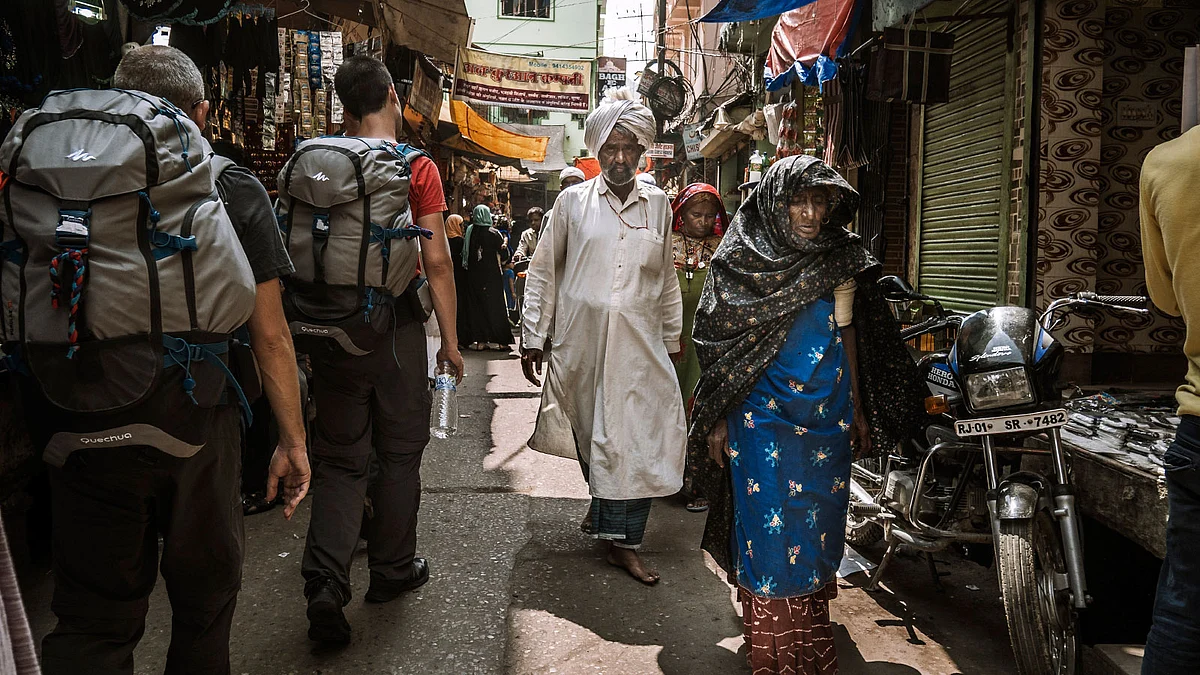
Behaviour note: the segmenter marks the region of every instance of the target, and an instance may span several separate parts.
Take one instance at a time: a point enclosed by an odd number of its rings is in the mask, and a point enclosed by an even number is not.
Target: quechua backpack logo
[[[168,101],[139,92],[115,90],[76,90],[51,93],[38,108],[24,112],[0,149],[0,169],[5,175],[0,214],[0,326],[7,350],[34,379],[52,407],[53,434],[43,457],[59,466],[78,448],[146,445],[183,458],[202,449],[215,407],[235,396],[247,403],[228,366],[231,337],[253,312],[256,288],[251,268],[217,192],[211,150],[194,123]]]
[[[347,137],[323,137],[303,142],[279,173],[277,215],[296,272],[285,278],[285,308],[298,351],[308,351],[335,346],[353,355],[364,355],[376,349],[392,328],[395,299],[405,293],[416,275],[419,237],[432,238],[432,232],[416,227],[408,202],[412,163],[424,151],[382,140]]]

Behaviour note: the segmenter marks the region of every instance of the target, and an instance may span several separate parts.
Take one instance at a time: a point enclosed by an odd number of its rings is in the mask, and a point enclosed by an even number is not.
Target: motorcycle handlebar
[[[1132,309],[1145,309],[1150,299],[1144,296],[1128,296],[1100,295],[1088,292],[1079,294],[1080,299],[1121,307]]]
[[[901,339],[907,341],[926,333],[932,332],[935,330],[947,327],[953,323],[949,318],[937,317],[933,317],[919,323],[900,330]]]
[[[1102,296],[1097,297],[1098,301],[1103,303],[1140,309],[1145,307],[1149,299],[1143,296]]]

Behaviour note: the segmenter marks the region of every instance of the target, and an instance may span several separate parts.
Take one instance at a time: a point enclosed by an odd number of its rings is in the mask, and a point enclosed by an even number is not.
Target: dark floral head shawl
[[[721,199],[718,189],[708,183],[692,183],[680,192],[672,203],[672,210],[674,215],[673,224],[673,231],[681,231],[683,223],[683,208],[692,199],[701,195],[711,195],[718,207],[716,222],[712,234],[721,237],[729,226],[729,216]]]
[[[777,160],[738,211],[712,262],[695,317],[693,339],[703,373],[696,388],[689,437],[689,455],[696,489],[712,503],[703,546],[726,571],[730,571],[729,533],[733,514],[727,465],[724,469],[708,458],[706,436],[716,423],[742,401],[779,352],[799,310],[850,279],[864,275],[855,296],[855,325],[858,329],[860,367],[867,351],[879,355],[885,368],[898,371],[878,376],[860,369],[860,389],[879,387],[864,400],[872,426],[873,442],[894,446],[902,428],[916,419],[911,402],[916,380],[915,366],[900,339],[897,326],[872,281],[865,281],[880,265],[860,244],[860,238],[846,229],[858,209],[859,196],[840,175],[815,157],[800,155]],[[788,210],[790,197],[802,190],[822,186],[830,192],[829,212],[817,238],[807,241],[792,231]],[[898,404],[881,418],[875,405],[893,395]]]

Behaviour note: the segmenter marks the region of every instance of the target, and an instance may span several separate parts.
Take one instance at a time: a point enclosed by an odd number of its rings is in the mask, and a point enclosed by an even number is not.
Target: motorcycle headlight
[[[966,379],[966,392],[974,409],[981,410],[1033,402],[1034,397],[1024,366],[1007,369],[969,375]]]

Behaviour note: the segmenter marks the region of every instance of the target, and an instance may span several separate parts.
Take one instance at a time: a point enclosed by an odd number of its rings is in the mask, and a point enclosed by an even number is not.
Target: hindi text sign
[[[456,71],[455,98],[482,104],[528,109],[577,113],[588,113],[591,109],[592,61],[503,55],[470,49],[460,49]]]
[[[673,159],[675,155],[675,145],[672,143],[655,142],[650,149],[644,154],[648,157],[652,158]]]

